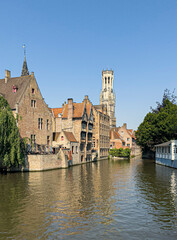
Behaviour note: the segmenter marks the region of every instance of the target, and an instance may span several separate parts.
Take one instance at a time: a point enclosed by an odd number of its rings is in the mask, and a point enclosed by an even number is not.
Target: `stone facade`
[[[62,151],[62,154],[57,154],[37,155],[28,155],[28,156],[25,161],[25,167],[20,171],[41,171],[54,169],[63,168],[67,168],[68,166],[68,162],[66,158],[65,160],[65,155]],[[16,171],[19,171],[21,169],[16,169]]]
[[[98,157],[99,159],[103,158],[107,158],[109,153],[110,137],[109,138],[110,126],[110,118],[107,114],[107,108],[102,105],[97,105],[93,106],[94,123],[93,128],[93,149],[98,152]]]
[[[67,104],[63,105],[63,109],[61,121],[55,121],[56,126],[53,128],[58,129],[62,128],[61,129],[61,131],[68,132],[72,132],[74,136],[79,144],[79,163],[87,162],[88,161],[92,161],[92,146],[93,124],[93,114],[92,105],[87,104],[84,100],[82,103],[77,103],[73,102],[73,99],[69,98]]]
[[[33,74],[32,73],[30,83],[28,87],[24,93],[22,98],[18,105],[18,110],[15,111],[18,115],[18,126],[22,137],[34,138],[32,135],[35,136],[35,142],[36,144],[43,145],[51,145],[52,137],[52,115],[41,94],[35,78]],[[34,103],[35,100],[35,105]]]
[[[100,105],[104,104],[107,108],[107,114],[109,115],[110,119],[110,128],[112,128],[116,127],[115,109],[115,92],[113,90],[113,71],[111,70],[103,70],[102,73],[102,92],[100,92]]]
[[[6,70],[5,75],[5,79],[0,79],[0,92],[5,98],[8,102],[10,106],[17,121],[17,125],[20,132],[20,136],[23,138],[31,139],[33,143],[40,145],[46,145],[51,146],[52,136],[52,115],[42,96],[33,72],[28,76],[28,70],[26,70],[26,74],[20,77],[12,78],[10,72]],[[24,74],[24,68],[23,71]]]
[[[63,149],[69,149],[68,160],[68,165],[75,165],[80,163],[79,154],[79,143],[75,138],[72,132],[68,132],[62,131],[58,133],[55,133],[55,137],[53,142],[52,145],[54,147],[59,147]]]

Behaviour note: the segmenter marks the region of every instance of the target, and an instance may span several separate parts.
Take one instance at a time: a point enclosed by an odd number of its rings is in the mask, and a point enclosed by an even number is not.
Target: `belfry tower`
[[[107,109],[107,113],[110,117],[110,128],[112,128],[116,127],[115,109],[115,92],[113,90],[113,71],[111,70],[103,70],[102,73],[102,92],[100,92],[100,105],[106,105]]]

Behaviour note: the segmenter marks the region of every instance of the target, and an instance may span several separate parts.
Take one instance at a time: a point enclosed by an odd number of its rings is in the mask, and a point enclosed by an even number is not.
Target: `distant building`
[[[26,61],[26,57],[24,57],[22,72],[20,77],[16,77],[12,78],[11,76],[11,72],[7,70],[5,72],[5,78],[0,80],[0,95],[4,96],[4,97],[8,102],[11,108],[16,119],[20,134],[21,138],[27,137],[25,138],[31,139],[32,143],[40,145],[46,145],[51,146],[52,136],[52,115],[42,96],[36,80],[33,71],[30,76],[28,70]]]
[[[133,144],[134,138],[135,137],[133,133],[134,133],[133,129],[127,129],[127,124],[125,123],[124,122],[123,126],[115,128],[115,131],[119,133],[118,134],[122,137],[120,138],[123,139],[125,143],[124,147],[127,147],[131,149]]]
[[[107,114],[109,115],[110,119],[110,128],[115,128],[116,126],[115,109],[115,92],[113,90],[113,71],[111,70],[103,70],[102,73],[102,92],[100,92],[100,105],[105,105],[107,108]]]
[[[111,129],[110,132],[110,149],[114,149],[115,148],[117,149],[122,148],[126,148],[125,145],[126,144],[124,140],[119,133],[114,130],[116,129]]]
[[[135,131],[132,129],[127,129],[127,124],[125,123],[122,125],[124,126],[113,128],[110,130],[110,147],[111,149],[116,148],[123,148],[123,149],[127,148],[131,149],[131,155],[140,155],[141,153],[141,149],[136,143]]]

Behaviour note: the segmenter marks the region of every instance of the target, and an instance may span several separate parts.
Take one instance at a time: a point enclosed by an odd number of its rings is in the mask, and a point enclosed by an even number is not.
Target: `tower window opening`
[[[108,77],[108,85],[110,82],[110,77]]]
[[[105,84],[107,84],[107,78],[105,76]]]

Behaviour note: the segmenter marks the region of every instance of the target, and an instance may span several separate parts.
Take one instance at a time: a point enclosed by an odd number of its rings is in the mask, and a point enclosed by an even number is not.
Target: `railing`
[[[51,146],[46,145],[32,144],[33,145],[28,144],[27,147],[27,154],[53,154],[53,150]]]
[[[168,159],[172,159],[172,155],[168,153],[156,153],[156,157],[161,158]]]

